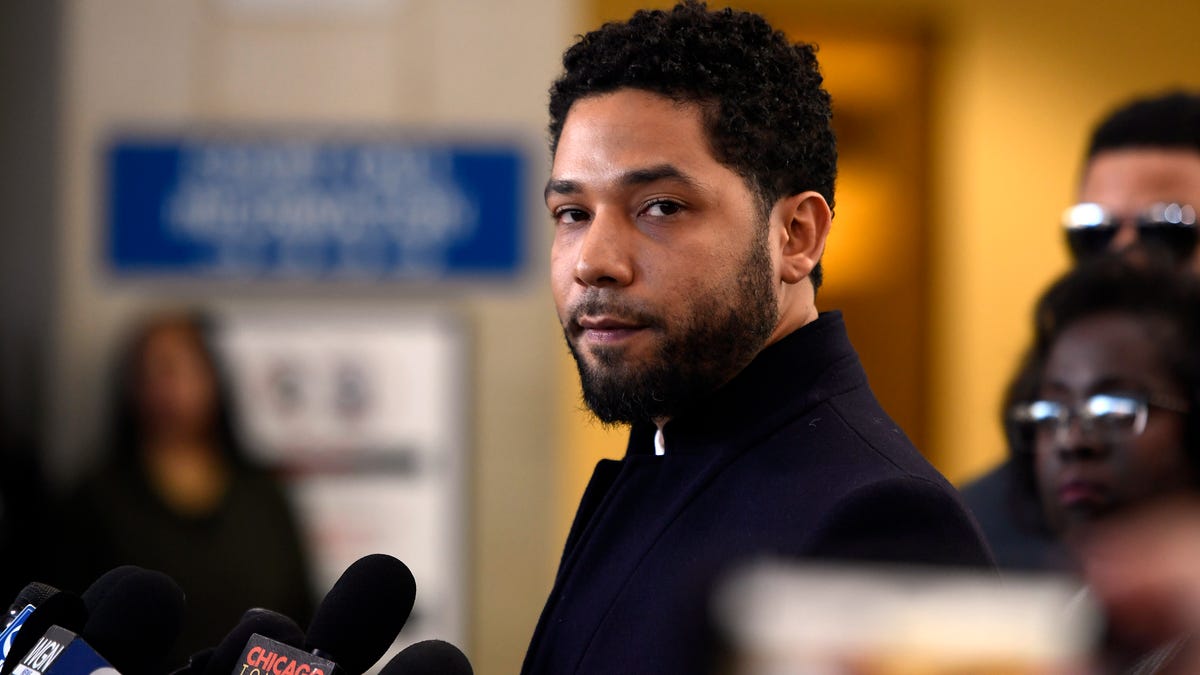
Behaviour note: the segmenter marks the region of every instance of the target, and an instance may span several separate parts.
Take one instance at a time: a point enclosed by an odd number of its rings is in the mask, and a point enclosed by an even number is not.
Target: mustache
[[[611,316],[650,328],[658,327],[662,324],[660,318],[645,305],[637,302],[611,296],[598,289],[592,289],[569,309],[568,316],[570,323],[577,326],[581,317],[602,315]]]

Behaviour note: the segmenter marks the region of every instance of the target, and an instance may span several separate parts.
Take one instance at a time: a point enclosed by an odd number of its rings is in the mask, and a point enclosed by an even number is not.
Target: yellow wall
[[[929,453],[952,479],[964,479],[982,471],[1004,454],[997,416],[1001,392],[1027,339],[1030,307],[1046,284],[1069,264],[1056,224],[1062,208],[1073,199],[1081,155],[1091,126],[1110,109],[1132,95],[1180,84],[1200,89],[1200,51],[1194,48],[1194,27],[1200,19],[1200,3],[1046,1],[1022,0],[1008,3],[945,2],[946,12],[959,11],[942,36],[934,104],[934,284],[933,405],[936,415]]]
[[[1114,105],[1135,94],[1177,86],[1200,88],[1200,50],[1195,48],[1195,26],[1200,25],[1200,3],[1159,1],[1017,0],[998,4],[976,0],[809,0],[803,3],[747,0],[737,5],[763,13],[780,25],[803,26],[807,20],[816,34],[834,27],[843,32],[917,28],[929,36],[931,49],[930,186],[927,205],[930,261],[927,429],[923,452],[955,482],[980,474],[1004,455],[998,421],[1000,396],[1028,336],[1029,311],[1039,292],[1069,264],[1057,227],[1058,214],[1072,199],[1080,156],[1091,125]],[[600,434],[577,416],[564,419],[562,446],[572,453],[563,466],[563,520],[567,520],[597,456],[620,454],[620,443],[614,434]],[[638,6],[670,6],[633,0],[594,0],[585,31],[605,20],[625,18]],[[572,376],[563,374],[564,397],[577,402]],[[791,30],[793,40],[811,39],[801,31]]]

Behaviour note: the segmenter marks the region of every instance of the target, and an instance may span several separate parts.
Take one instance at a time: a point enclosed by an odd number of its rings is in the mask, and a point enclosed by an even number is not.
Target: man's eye
[[[569,208],[565,208],[554,212],[554,218],[557,223],[564,224],[575,224],[585,222],[589,217],[586,211],[579,209]]]
[[[673,215],[679,212],[683,208],[680,204],[670,201],[664,201],[652,202],[647,208],[645,212],[648,215],[654,217],[664,217]]]

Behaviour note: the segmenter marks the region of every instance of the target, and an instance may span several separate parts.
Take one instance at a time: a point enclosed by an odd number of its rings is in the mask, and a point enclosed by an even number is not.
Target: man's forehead
[[[588,147],[599,143],[635,146],[640,149],[655,145],[661,150],[680,146],[680,141],[689,141],[706,137],[700,105],[675,100],[652,92],[637,89],[623,88],[615,91],[581,98],[572,105],[566,116],[555,153],[555,161],[565,151],[587,151]],[[564,144],[576,146],[564,148]]]
[[[1177,202],[1200,206],[1200,152],[1183,149],[1124,148],[1100,152],[1090,161],[1080,187],[1079,201],[1095,202],[1120,213],[1133,212],[1161,202]]]
[[[562,193],[582,185],[631,185],[661,180],[674,180],[693,183],[707,182],[704,176],[716,171],[729,171],[712,156],[698,105],[681,105],[669,98],[641,90],[623,89],[607,94],[589,97],[576,102],[567,117],[555,152],[547,194]]]

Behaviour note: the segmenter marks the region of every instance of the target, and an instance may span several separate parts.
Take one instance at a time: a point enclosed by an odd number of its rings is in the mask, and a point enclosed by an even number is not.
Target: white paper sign
[[[466,439],[466,345],[460,324],[444,313],[393,314],[303,313],[233,314],[224,316],[218,342],[234,388],[243,435],[252,457],[287,476],[289,489],[307,537],[318,597],[327,591],[351,562],[369,553],[388,553],[405,562],[414,574],[418,590],[415,611],[396,646],[433,638],[465,645]]]

